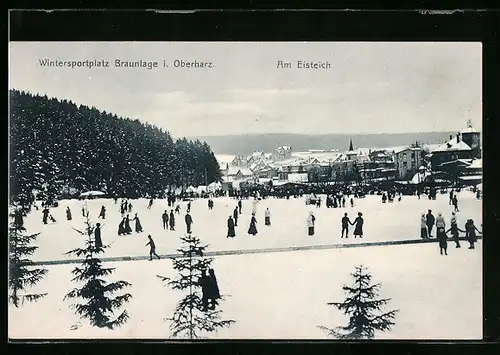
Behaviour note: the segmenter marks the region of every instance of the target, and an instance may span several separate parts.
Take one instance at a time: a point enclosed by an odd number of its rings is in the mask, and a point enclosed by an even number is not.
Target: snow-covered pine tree
[[[47,293],[22,293],[29,287],[36,285],[39,281],[45,277],[48,271],[42,268],[34,268],[34,262],[27,258],[33,254],[39,248],[30,244],[35,240],[39,233],[31,235],[26,235],[26,229],[14,221],[9,228],[9,288],[10,292],[9,299],[17,308],[26,301],[30,302],[37,301],[41,298],[47,295]]]
[[[202,332],[212,332],[223,327],[228,327],[236,321],[232,320],[222,320],[221,315],[222,311],[218,308],[218,301],[225,300],[222,296],[217,302],[214,310],[203,311],[202,296],[200,293],[201,287],[198,282],[203,270],[210,268],[213,259],[207,258],[203,256],[208,245],[200,245],[200,239],[193,235],[188,235],[181,238],[183,246],[177,250],[183,255],[173,260],[173,268],[178,272],[174,279],[159,275],[156,275],[172,289],[177,290],[187,291],[187,295],[177,303],[173,316],[164,320],[171,322],[170,328],[172,333],[172,337],[186,338],[191,339],[197,339],[202,337]]]
[[[328,304],[336,307],[349,317],[349,322],[347,326],[342,326],[331,329],[321,326],[319,328],[325,330],[330,335],[340,339],[373,339],[376,330],[381,331],[386,331],[391,329],[394,324],[395,315],[399,310],[394,310],[384,313],[381,310],[383,306],[389,303],[390,299],[377,299],[381,283],[373,284],[370,282],[372,277],[365,267],[357,265],[355,273],[350,274],[354,277],[354,285],[351,287],[344,285],[342,289],[346,292],[347,298],[341,303],[333,302]]]
[[[130,317],[125,309],[115,319],[114,314],[116,309],[122,308],[123,304],[132,298],[131,294],[127,293],[112,297],[116,292],[132,285],[125,281],[119,281],[111,283],[106,282],[102,277],[110,275],[114,272],[115,268],[106,268],[102,266],[102,262],[97,255],[104,253],[109,246],[96,247],[95,242],[91,237],[95,229],[87,213],[85,222],[87,231],[83,232],[75,229],[78,233],[88,236],[85,248],[75,248],[64,255],[75,255],[79,257],[84,256],[81,267],[75,267],[72,273],[75,277],[71,280],[78,283],[86,282],[81,288],[75,288],[64,297],[64,300],[68,299],[79,298],[85,301],[71,306],[80,317],[89,320],[91,325],[96,327],[113,329],[124,324]]]

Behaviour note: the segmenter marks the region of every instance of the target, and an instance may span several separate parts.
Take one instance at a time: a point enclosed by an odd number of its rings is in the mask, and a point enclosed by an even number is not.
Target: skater
[[[432,214],[432,212],[429,208],[427,215],[426,216],[426,224],[428,231],[428,238],[432,238],[432,230],[435,223],[435,218]]]
[[[444,255],[448,255],[447,252],[447,236],[445,232],[445,222],[441,212],[439,212],[437,217],[436,220],[436,228],[437,238],[439,242],[440,252],[441,256],[442,255],[444,250]]]
[[[427,226],[427,222],[426,218],[425,213],[422,213],[421,218],[421,238],[424,239],[428,239],[427,230],[428,232]]]
[[[220,292],[214,270],[213,269],[209,269],[209,283],[210,287],[209,288],[210,304],[208,308],[211,310],[214,310],[216,305],[217,305],[217,300],[221,298]]]
[[[238,204],[239,214],[242,214],[242,201],[243,200],[239,199]]]
[[[132,211],[132,206],[133,208],[131,201],[128,205],[128,212],[131,213]]]
[[[350,203],[351,207],[354,207],[354,200],[352,196],[350,199]]]
[[[100,218],[105,219],[105,214],[106,210],[105,206],[102,206],[100,212],[99,217],[98,215],[98,219]]]
[[[175,229],[175,220],[174,211],[172,210],[171,209],[170,216],[169,220],[170,230],[174,231]]]
[[[235,222],[232,217],[233,216],[229,216],[227,223],[228,228],[227,237],[228,238],[234,238],[235,236]]]
[[[445,233],[451,232],[451,234],[456,245],[456,248],[460,248],[461,247],[459,241],[459,229],[457,223],[455,212],[452,212],[452,216],[450,222],[450,229]]]
[[[344,231],[345,233],[345,238],[348,238],[349,227],[350,223],[352,226],[352,224],[346,212],[341,220],[342,227],[341,238],[344,238]]]
[[[192,217],[191,216],[188,209],[188,211],[185,216],[185,221],[188,235],[189,234],[191,234],[191,226],[193,223]]]
[[[251,221],[250,224],[248,232],[249,235],[256,235],[258,233],[257,230],[256,226],[257,222],[256,217],[255,219],[255,214],[252,213]]]
[[[214,203],[212,199],[209,199],[208,202],[208,206],[209,210],[212,210],[214,205]]]
[[[453,203],[453,198],[454,196],[453,189],[451,189],[449,195],[449,205],[452,205]]]
[[[309,214],[308,218],[307,218],[308,234],[310,236],[314,235],[315,217],[312,211],[310,211]]]
[[[254,216],[257,212],[257,205],[258,201],[259,200],[255,199],[254,200],[252,203],[252,213]]]
[[[206,269],[204,269],[203,268],[201,277],[198,279],[197,283],[202,289],[202,311],[205,312],[208,310],[209,301],[210,297],[210,281],[211,281],[208,275],[207,274]]]
[[[382,195],[382,203],[386,203],[387,201],[387,196],[384,192]]]
[[[149,261],[153,261],[152,260],[153,255],[157,257],[157,259],[160,259],[160,257],[156,252],[156,247],[154,242],[151,236],[152,235],[148,235],[149,242],[145,245],[148,246],[149,244],[150,248],[149,255],[150,256]]]
[[[85,217],[85,206],[82,206],[81,212],[82,210],[82,216]]]
[[[140,233],[143,232],[143,229],[139,218],[137,213],[135,213],[135,218],[134,216],[135,224],[135,229],[136,233]]]
[[[68,205],[66,211],[66,216],[68,221],[72,220],[72,216],[71,211]]]
[[[190,213],[191,207],[191,201],[189,201],[187,205],[187,213]]]
[[[453,197],[452,201],[454,208],[454,212],[459,212],[458,203],[458,199],[456,193]]]
[[[478,242],[477,241],[477,239],[476,230],[479,234],[483,234],[475,227],[474,222],[472,219],[468,219],[465,226],[466,237],[470,245],[468,249],[475,249],[474,243]]]
[[[346,200],[344,195],[342,198],[342,207],[345,208]]]
[[[238,206],[236,206],[233,212],[234,224],[236,226],[238,226],[238,218],[239,214],[238,210]]]
[[[175,208],[175,213],[180,214],[180,205],[178,204]]]
[[[132,232],[132,230],[130,226],[130,219],[128,213],[125,218],[125,234],[131,234]]]
[[[152,197],[149,201],[149,203],[147,207],[147,209],[151,209],[151,208],[153,204],[153,200]]]
[[[358,238],[363,238],[363,227],[364,221],[362,217],[362,213],[358,211],[358,215],[352,224],[353,225],[355,225],[355,229],[353,234],[355,239],[358,235],[360,237]]]
[[[126,232],[125,226],[126,220],[127,219],[123,218],[118,227],[118,234],[119,236],[124,234],[128,234]]]
[[[101,227],[100,223],[96,223],[96,226],[94,231],[95,243],[95,247],[98,248],[102,248],[103,244],[102,245],[101,232]]]
[[[122,200],[120,207],[120,212],[122,217],[124,217],[126,210],[126,202]]]
[[[267,209],[266,207],[265,214],[265,224],[266,226],[270,226],[271,224],[271,220],[270,222],[271,215],[269,207]]]
[[[168,226],[169,216],[167,212],[167,211],[166,209],[162,215],[162,219],[163,227],[164,229],[168,229]]]
[[[42,220],[44,224],[47,224],[48,222],[47,220],[50,212],[48,208],[46,207],[45,207],[42,212],[43,216]]]

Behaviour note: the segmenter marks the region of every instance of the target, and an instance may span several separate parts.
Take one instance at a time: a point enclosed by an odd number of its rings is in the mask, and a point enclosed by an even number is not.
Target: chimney
[[[461,142],[460,141],[460,135],[461,134],[457,133],[456,138],[457,143]]]

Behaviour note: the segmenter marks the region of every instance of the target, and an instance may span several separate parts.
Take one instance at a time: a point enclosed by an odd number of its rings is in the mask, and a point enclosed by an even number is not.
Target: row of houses
[[[444,143],[432,146],[424,146],[417,143],[396,149],[353,149],[352,140],[347,151],[343,152],[336,150],[311,150],[304,152],[293,152],[290,146],[277,147],[271,154],[258,151],[249,156],[237,156],[223,166],[223,181],[228,182],[270,179],[274,180],[303,181],[315,182],[324,181],[364,181],[397,180],[410,181],[415,180],[416,174],[423,174],[433,172],[438,172],[463,176],[468,175],[470,182],[481,175],[477,171],[480,165],[477,161],[481,158],[480,133],[469,126]]]

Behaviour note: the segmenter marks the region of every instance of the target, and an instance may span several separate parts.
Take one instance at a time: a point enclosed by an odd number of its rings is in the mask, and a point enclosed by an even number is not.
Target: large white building
[[[397,178],[402,180],[411,179],[415,174],[418,170],[422,163],[422,149],[419,147],[405,147],[394,152],[394,158],[396,173]]]

